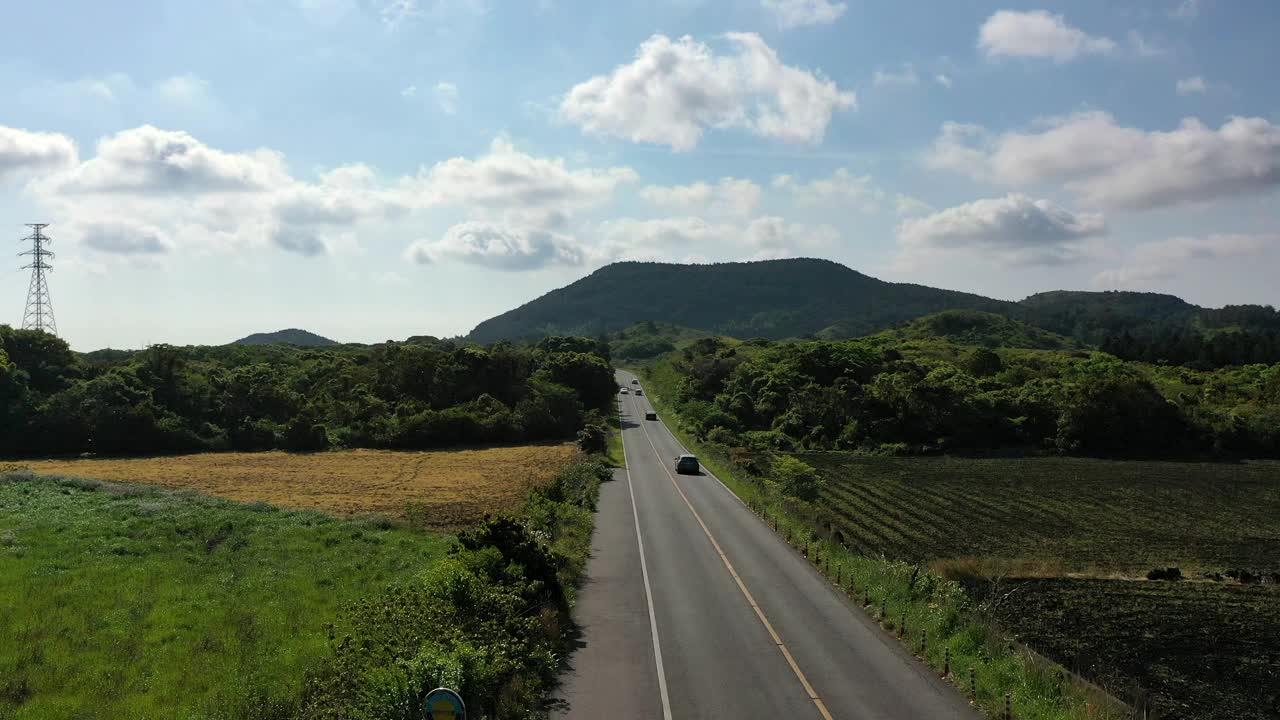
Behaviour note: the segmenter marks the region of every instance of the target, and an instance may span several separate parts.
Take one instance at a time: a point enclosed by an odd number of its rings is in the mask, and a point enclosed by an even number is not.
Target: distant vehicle
[[[635,395],[639,396],[643,396],[643,390],[639,388],[638,387],[635,391]]]
[[[657,417],[656,412],[651,410],[645,412],[645,420],[652,420],[656,421]]]
[[[625,387],[621,387],[623,388],[620,388],[620,394],[629,394],[629,389]]]
[[[675,469],[677,474],[700,474],[700,466],[696,457],[689,454],[684,454],[675,458]]]
[[[631,381],[631,384],[635,385],[639,385],[639,383],[638,379],[633,378]]]

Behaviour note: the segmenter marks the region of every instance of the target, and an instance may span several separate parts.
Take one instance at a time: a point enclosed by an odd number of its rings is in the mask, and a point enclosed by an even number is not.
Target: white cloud
[[[1093,279],[1094,285],[1101,288],[1133,288],[1142,287],[1155,280],[1171,277],[1180,271],[1192,274],[1200,272],[1202,263],[1224,259],[1257,255],[1280,247],[1280,235],[1215,234],[1204,237],[1176,237],[1137,245],[1121,267],[1098,272]]]
[[[84,234],[84,245],[108,253],[158,251],[159,244],[214,252],[267,245],[305,256],[361,251],[358,229],[377,229],[385,233],[407,233],[406,218],[425,209],[440,207],[466,208],[491,226],[521,227],[530,243],[543,238],[538,232],[561,232],[570,226],[570,213],[608,201],[617,185],[637,179],[631,168],[570,169],[562,159],[538,157],[518,151],[506,138],[496,138],[486,154],[473,158],[453,158],[422,169],[415,175],[384,182],[369,165],[351,164],[321,172],[313,182],[291,176],[280,153],[264,149],[237,153],[210,147],[187,133],[142,126],[101,139],[95,156],[77,163],[69,140],[16,131],[0,133],[0,147],[20,148],[23,165],[74,163],[33,180],[28,187],[38,202],[59,215],[73,216],[94,232]],[[458,256],[461,227],[439,249],[443,256]],[[120,228],[148,228],[156,242],[146,240],[143,232]],[[465,238],[482,237],[477,231]]]
[[[401,96],[407,99],[411,99],[415,97],[417,93],[417,89],[416,85],[411,84],[400,91]]]
[[[779,175],[774,177],[772,184],[774,189],[787,192],[801,204],[856,208],[866,212],[876,212],[879,208],[879,204],[884,198],[884,192],[874,185],[870,175],[854,176],[844,167],[837,169],[830,177],[817,179],[807,183],[800,182],[790,175]]]
[[[762,6],[774,15],[780,27],[786,29],[802,26],[833,23],[847,10],[845,2],[830,2],[830,0],[761,0]]]
[[[440,109],[447,114],[453,114],[457,112],[459,95],[457,87],[453,83],[447,82],[439,82],[435,87],[436,102]]]
[[[742,236],[742,227],[727,223],[712,223],[701,217],[687,216],[650,219],[618,218],[600,222],[594,233],[600,243],[593,251],[593,258],[600,263],[618,260],[644,260],[648,261],[669,260],[677,253],[685,253],[717,243],[728,243]]]
[[[198,108],[212,103],[208,82],[193,74],[185,74],[171,77],[161,82],[156,88],[157,95],[162,99],[173,104]]]
[[[1206,92],[1208,88],[1206,81],[1200,76],[1193,76],[1193,77],[1177,80],[1175,87],[1176,93],[1180,96],[1186,96],[1199,93],[1201,94]]]
[[[919,78],[912,63],[904,63],[898,71],[878,69],[873,73],[873,85],[877,87],[892,86],[914,86],[919,84]]]
[[[757,251],[750,259],[774,259],[782,257],[789,257],[809,251],[829,250],[839,243],[841,236],[837,229],[830,225],[809,226],[804,224],[789,222],[780,217],[772,216],[755,218],[746,228],[745,237],[748,244]]]
[[[406,259],[419,264],[433,264],[450,261],[455,261],[508,271],[530,270],[552,265],[581,265],[585,256],[575,240],[567,236],[542,230],[516,227],[484,222],[470,221],[451,226],[439,240],[419,240],[408,247],[405,252]]]
[[[1010,132],[994,137],[978,126],[945,123],[927,162],[933,167],[955,170],[979,178],[1015,186],[1042,183],[1065,183],[1065,187],[1093,206],[1144,209],[1200,202],[1268,189],[1280,184],[1280,128],[1262,118],[1232,117],[1215,131],[1193,118],[1184,119],[1176,130],[1150,131],[1120,126],[1105,112],[1089,112],[1047,120],[1043,130],[1028,133]]]
[[[761,188],[751,180],[726,177],[713,186],[705,182],[674,186],[647,186],[640,191],[640,197],[653,204],[684,211],[704,211],[718,215],[749,216],[755,212],[761,200]]]
[[[1109,38],[1092,36],[1068,24],[1062,15],[1054,15],[1042,10],[1026,12],[1001,10],[991,15],[980,28],[978,46],[990,57],[1005,56],[1050,58],[1060,64],[1088,54],[1107,55],[1116,51],[1116,43]]]
[[[0,125],[0,181],[10,177],[55,170],[73,165],[79,160],[76,145],[70,137],[58,133],[36,132]]]
[[[729,33],[724,36],[737,51],[732,55],[716,55],[710,47],[687,36],[674,40],[663,35],[654,35],[640,46],[633,61],[574,86],[560,103],[560,116],[580,126],[584,131],[668,146],[680,152],[693,149],[707,129],[740,128],[764,137],[795,143],[820,143],[834,111],[856,107],[855,93],[842,90],[822,75],[783,64],[774,51],[754,33]]]
[[[953,81],[949,75],[938,73],[940,74],[935,75],[935,82],[940,85],[948,89],[953,88]]]
[[[1135,30],[1130,30],[1127,35],[1131,49],[1134,55],[1141,58],[1151,58],[1160,57],[1169,53],[1166,49],[1147,40],[1142,34]]]
[[[1194,20],[1200,13],[1200,0],[1182,0],[1175,8],[1171,9],[1169,14],[1173,18],[1188,21]]]
[[[1001,198],[985,199],[946,209],[924,217],[904,219],[897,227],[897,239],[902,257],[908,264],[923,261],[936,254],[963,253],[1014,265],[1055,264],[1080,258],[1085,253],[1084,240],[1106,234],[1106,225],[1102,214],[1071,213],[1047,200],[1033,200],[1021,194],[1011,194]]]
[[[934,207],[916,198],[899,193],[895,198],[895,211],[897,215],[901,217],[925,214],[934,212]]]
[[[160,130],[148,124],[112,135],[99,141],[95,157],[47,180],[49,191],[63,194],[80,193],[144,193],[227,192],[258,190],[278,186],[288,181],[280,153],[264,150],[247,153],[228,153],[211,148],[184,132]]]
[[[91,224],[79,230],[80,240],[82,244],[96,251],[110,254],[129,255],[163,254],[172,251],[172,243],[158,228],[123,223],[107,223],[105,224]]]
[[[481,207],[556,207],[570,209],[590,207],[610,199],[618,185],[637,181],[638,175],[630,167],[614,167],[603,170],[591,169],[569,169],[562,158],[538,157],[519,151],[508,138],[499,137],[492,141],[488,154],[475,159],[456,157],[437,163],[429,169],[421,170],[413,181],[406,183],[406,188],[426,203]]]

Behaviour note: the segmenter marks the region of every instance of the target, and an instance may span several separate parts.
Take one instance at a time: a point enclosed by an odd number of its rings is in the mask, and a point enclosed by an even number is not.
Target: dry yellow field
[[[25,461],[20,464],[39,474],[57,474],[111,481],[152,484],[169,488],[185,488],[237,501],[261,501],[288,508],[313,509],[346,514],[370,513],[402,517],[410,502],[423,508],[426,524],[443,528],[477,520],[485,513],[516,509],[531,487],[546,482],[572,462],[578,451],[573,443],[415,452],[360,449],[307,454],[277,452],[217,453],[140,458]]]

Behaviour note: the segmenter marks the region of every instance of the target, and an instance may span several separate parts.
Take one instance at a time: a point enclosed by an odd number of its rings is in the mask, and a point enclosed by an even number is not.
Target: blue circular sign
[[[464,703],[459,693],[451,689],[441,687],[431,691],[423,701],[423,711],[425,720],[465,720],[466,715]]]

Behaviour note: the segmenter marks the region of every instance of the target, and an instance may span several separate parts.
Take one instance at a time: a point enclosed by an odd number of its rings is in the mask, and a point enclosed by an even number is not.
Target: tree
[[[614,401],[614,397],[617,390],[612,370],[607,362],[599,355],[573,351],[569,352],[555,352],[546,356],[541,362],[538,376],[554,383],[573,389],[584,406],[589,409],[607,409]]]
[[[773,481],[781,494],[787,497],[794,497],[807,501],[817,500],[824,482],[816,469],[800,460],[788,455],[783,455],[778,457],[773,461],[772,470]]]

